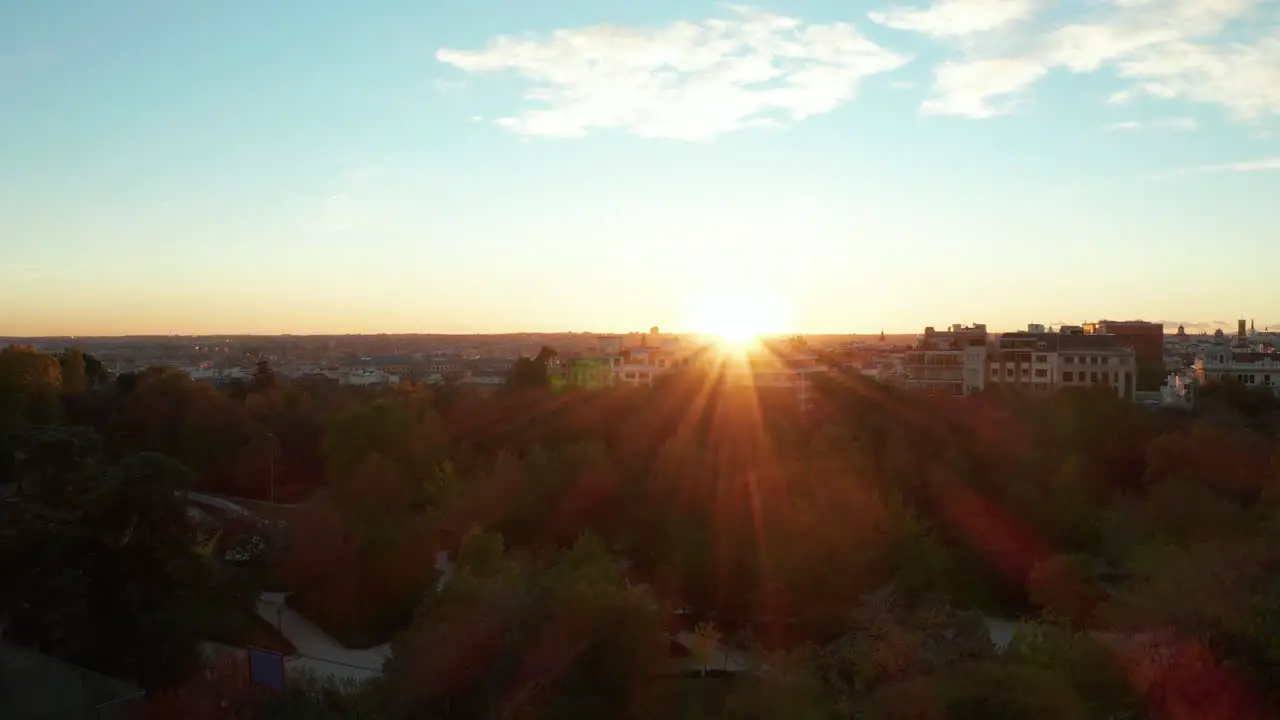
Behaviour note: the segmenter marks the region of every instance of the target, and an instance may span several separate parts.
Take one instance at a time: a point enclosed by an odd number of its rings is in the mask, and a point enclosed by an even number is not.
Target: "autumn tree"
[[[624,585],[618,563],[597,539],[586,537],[540,566],[505,555],[496,537],[479,534],[465,540],[454,575],[439,595],[427,597],[413,626],[398,639],[387,672],[393,706],[398,713],[412,717],[647,717],[654,675],[665,658],[665,644],[656,605],[644,591]]]

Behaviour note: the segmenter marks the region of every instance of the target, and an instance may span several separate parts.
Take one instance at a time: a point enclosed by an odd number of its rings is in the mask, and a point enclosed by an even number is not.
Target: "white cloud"
[[[1016,98],[993,102],[993,99],[1012,95],[1030,86],[1045,73],[1045,68],[1037,63],[1017,58],[1006,58],[963,62],[945,62],[937,70],[934,96],[924,102],[923,111],[928,114],[945,114],[984,118],[1011,112],[1018,104]]]
[[[1214,173],[1227,172],[1232,173],[1270,171],[1280,171],[1280,156],[1258,160],[1186,168],[1179,172],[1186,173]]]
[[[1154,81],[1147,84],[1157,89],[1157,97],[1180,98],[1224,106],[1240,119],[1253,119],[1268,115],[1280,115],[1280,34],[1251,45],[1235,44],[1220,48],[1206,44],[1181,41],[1151,48],[1118,63],[1118,70],[1123,76]]]
[[[939,0],[926,8],[906,7],[868,13],[868,17],[874,22],[896,29],[914,31],[936,38],[955,37],[990,31],[1031,17],[1041,4],[1038,0]]]
[[[1166,118],[1159,121],[1155,124],[1163,128],[1183,132],[1188,132],[1196,130],[1199,126],[1197,121],[1193,118],[1185,117],[1176,117],[1172,118]]]
[[[470,73],[514,72],[530,83],[524,98],[534,106],[496,122],[522,135],[579,137],[594,129],[617,129],[643,136],[699,140],[746,127],[770,126],[829,112],[852,99],[862,78],[898,68],[911,60],[909,55],[892,52],[866,39],[847,23],[816,24],[736,5],[727,18],[677,22],[657,29],[603,25],[557,31],[544,38],[495,37],[481,50],[439,49],[436,59]]]
[[[1113,124],[1104,128],[1109,132],[1115,132],[1136,131],[1148,126],[1155,128],[1184,132],[1189,132],[1198,129],[1198,122],[1193,118],[1183,117],[1162,118],[1147,124],[1137,121],[1126,121]]]
[[[1227,44],[1221,36],[1234,23],[1266,31],[1269,26],[1258,17],[1268,0],[1096,0],[1077,18],[999,34],[988,41],[963,43],[964,56],[938,66],[934,98],[925,102],[925,111],[984,117],[1012,110],[1017,104],[1001,97],[1021,93],[1050,71],[1058,68],[1085,74],[1107,69],[1135,82],[1134,88],[1114,92],[1107,101],[1118,105],[1136,99],[1138,92],[1159,99],[1180,99],[1223,106],[1241,120],[1280,114],[1280,33],[1272,24],[1269,35]],[[949,26],[916,28],[933,37],[958,37],[972,32],[971,20],[947,14],[945,10],[961,0],[938,0],[926,11],[938,18],[950,17]],[[960,82],[965,78],[987,78],[998,67],[1006,82]]]
[[[1142,128],[1142,123],[1135,121],[1127,121],[1123,122],[1117,123],[1110,125],[1105,129],[1109,132],[1128,132],[1138,130]]]

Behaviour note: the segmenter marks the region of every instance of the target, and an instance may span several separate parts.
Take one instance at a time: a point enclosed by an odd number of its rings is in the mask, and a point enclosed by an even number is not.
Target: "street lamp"
[[[274,505],[275,501],[274,466],[274,461],[276,438],[273,433],[268,433],[267,436],[269,440],[269,456],[270,460],[269,483],[270,502]]]

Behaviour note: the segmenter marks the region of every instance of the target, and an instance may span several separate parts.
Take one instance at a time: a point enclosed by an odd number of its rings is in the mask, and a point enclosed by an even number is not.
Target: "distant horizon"
[[[268,338],[291,337],[441,337],[451,338],[560,335],[619,336],[647,333],[647,328],[640,330],[615,331],[605,330],[521,330],[490,332],[441,332],[421,331],[399,332],[285,332],[273,333],[251,332],[233,332],[90,334],[0,335],[6,341],[74,339],[97,340],[114,339],[181,338]],[[913,336],[922,334],[927,325],[914,330],[826,331],[759,333],[760,338],[773,338],[795,336],[825,336],[876,337],[882,333],[888,337]],[[1183,326],[1188,334],[1210,333],[1218,329],[1236,331],[1236,321],[1178,322],[1150,321],[1164,324],[1165,335],[1175,334],[1178,327]],[[1025,331],[1030,324],[1038,324],[1057,329],[1063,326],[1081,325],[1101,320],[1048,323],[1026,323],[1010,328],[987,326],[988,332],[995,334]],[[687,330],[664,330],[659,326],[661,334],[696,336],[714,336],[715,332]],[[1280,322],[1267,324],[1255,323],[1258,331],[1274,325],[1280,333]],[[931,325],[938,331],[948,330],[954,323]],[[1110,322],[1134,321],[1139,319],[1116,320],[1108,318]]]

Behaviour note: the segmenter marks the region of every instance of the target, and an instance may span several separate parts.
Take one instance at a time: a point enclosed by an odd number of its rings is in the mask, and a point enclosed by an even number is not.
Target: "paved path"
[[[285,603],[286,593],[263,593],[257,605],[258,614],[278,629],[297,649],[297,654],[285,659],[286,670],[306,669],[321,677],[329,676],[339,680],[363,680],[381,676],[383,663],[392,656],[390,645],[386,644],[367,649],[349,649],[341,645],[304,616]]]

